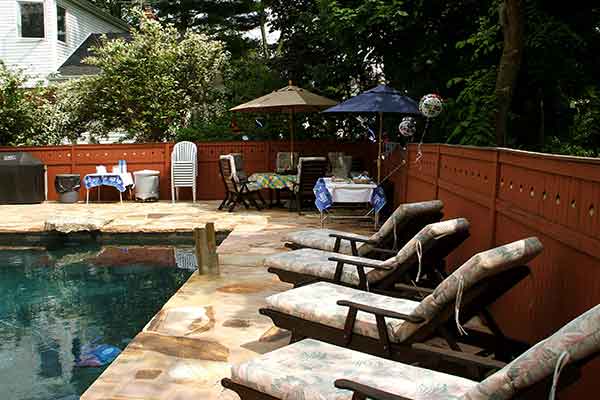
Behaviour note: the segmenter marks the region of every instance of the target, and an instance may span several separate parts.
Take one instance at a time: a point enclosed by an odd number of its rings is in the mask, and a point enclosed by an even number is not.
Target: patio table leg
[[[98,196],[98,202],[100,202],[101,196],[101,186],[97,186],[98,190],[97,188]]]
[[[89,195],[91,187],[90,189],[86,188],[86,204],[89,204]]]
[[[122,192],[119,191],[120,204],[121,203],[122,205],[123,201],[122,196]]]

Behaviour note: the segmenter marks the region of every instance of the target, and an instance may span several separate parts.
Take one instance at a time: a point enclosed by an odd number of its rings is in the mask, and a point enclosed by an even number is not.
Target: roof
[[[73,77],[87,75],[93,75],[97,74],[101,71],[98,67],[83,63],[86,58],[93,55],[91,48],[100,45],[102,42],[102,38],[105,37],[108,42],[119,38],[129,42],[132,37],[130,33],[122,33],[91,33],[86,39],[69,57],[59,68],[58,72],[61,77]]]
[[[124,21],[118,18],[103,10],[87,0],[68,0],[69,2],[78,6],[94,15],[98,18],[103,20],[113,25],[126,31],[130,30],[129,29],[129,25]]]

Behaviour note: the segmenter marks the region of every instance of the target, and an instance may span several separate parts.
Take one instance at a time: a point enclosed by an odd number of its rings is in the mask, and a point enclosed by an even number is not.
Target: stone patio
[[[262,267],[264,256],[286,250],[281,241],[283,234],[288,231],[319,226],[318,214],[310,213],[302,216],[282,210],[248,211],[242,210],[232,213],[216,211],[219,202],[178,203],[161,202],[157,203],[64,204],[50,203],[36,205],[0,206],[0,233],[34,233],[56,228],[65,231],[87,228],[113,233],[122,232],[187,232],[208,222],[214,222],[217,231],[232,231],[219,247],[220,269],[202,274],[195,272],[81,398],[85,400],[234,399],[237,395],[220,387],[220,379],[229,375],[230,366],[287,344],[290,335],[274,328],[270,320],[258,314],[258,309],[263,306],[265,297],[291,287],[280,282]],[[346,222],[340,225],[328,224],[328,227],[367,232],[372,228],[366,223],[361,228]]]

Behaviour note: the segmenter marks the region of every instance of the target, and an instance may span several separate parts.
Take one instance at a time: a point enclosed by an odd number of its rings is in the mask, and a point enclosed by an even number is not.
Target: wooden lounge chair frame
[[[362,243],[373,246],[373,250],[364,256],[376,258],[380,258],[381,256],[388,257],[398,252],[393,250],[395,244],[400,249],[422,229],[427,225],[441,221],[444,215],[442,211],[429,214],[421,215],[411,219],[404,225],[396,229],[396,244],[393,233],[383,241],[376,241],[350,236],[341,232],[329,235],[336,238],[334,252],[338,252],[343,241],[349,241],[352,251],[352,255],[359,256],[357,243]],[[296,243],[288,242],[283,245],[292,250],[307,248],[307,246],[303,246]]]
[[[500,369],[506,365],[505,363],[478,356],[415,343],[412,347],[415,352],[438,358],[454,365],[460,366],[471,370],[475,369],[479,371],[491,371]],[[376,400],[414,400],[387,392],[347,379],[337,379],[333,383],[336,388],[348,390],[353,392],[352,400],[364,400],[368,398]],[[567,365],[562,372],[557,387],[558,394],[581,378],[581,369],[596,356],[591,356]],[[235,391],[242,400],[284,400],[278,398],[237,383],[228,378],[222,378],[221,383],[224,388]],[[552,386],[554,377],[550,376],[518,393],[510,400],[525,399],[537,399],[546,398]],[[476,379],[483,380],[483,374]]]
[[[395,267],[382,266],[376,262],[370,262],[366,258],[360,261],[349,259],[342,253],[338,256],[333,256],[328,259],[337,263],[333,280],[274,267],[268,267],[268,272],[276,274],[281,281],[292,284],[296,287],[311,283],[323,281],[352,287],[356,287],[341,280],[343,269],[355,267],[358,273],[359,279],[358,289],[375,291],[382,290],[392,290],[395,284],[402,281],[408,273],[417,269],[419,261],[415,258]],[[421,261],[423,275],[427,275],[431,284],[436,285],[445,278],[445,258],[471,235],[466,230],[457,232],[435,239],[431,247],[424,252]],[[364,268],[395,270],[380,281],[375,283],[368,284]],[[351,241],[353,254],[358,254],[356,250],[356,238],[330,233],[330,237],[336,237],[335,252],[339,251],[341,241],[344,237]],[[393,256],[398,253],[392,250],[378,249],[380,253],[389,256]]]
[[[411,345],[421,343],[437,335],[443,337],[453,351],[462,351],[453,327],[455,302],[451,302],[442,307],[437,316],[423,325],[402,343],[391,343],[384,318],[399,319],[415,323],[425,322],[422,318],[343,300],[339,300],[338,305],[349,307],[344,329],[336,328],[312,321],[307,320],[268,308],[261,308],[258,313],[270,317],[276,326],[292,332],[292,343],[307,337],[370,354],[403,362],[411,362],[418,361]],[[478,315],[519,282],[530,274],[529,266],[520,265],[484,279],[465,291],[462,298],[460,316],[463,322]],[[513,356],[513,351],[521,352],[526,346],[506,338],[498,328],[492,331],[492,335],[481,333],[461,337],[461,343],[483,347],[488,352],[492,349],[498,360],[507,361]],[[375,315],[378,331],[378,339],[358,334],[353,331],[358,310]],[[433,289],[404,285],[402,289],[420,296],[430,293]],[[423,357],[422,352],[418,357]]]
[[[241,203],[248,210],[249,206],[248,202],[258,210],[262,210],[260,206],[253,197],[254,193],[265,207],[266,204],[259,190],[251,191],[248,187],[249,182],[246,180],[241,180],[240,182],[236,182],[231,176],[232,172],[229,159],[223,158],[219,160],[220,173],[224,184],[226,196],[217,209],[221,210],[227,206],[229,212],[233,212],[236,206]]]

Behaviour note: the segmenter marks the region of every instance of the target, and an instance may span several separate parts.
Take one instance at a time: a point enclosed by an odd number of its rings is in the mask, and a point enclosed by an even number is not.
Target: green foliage
[[[144,21],[139,28],[132,31],[132,39],[129,43],[121,39],[103,43],[94,49],[95,56],[87,59],[87,63],[98,67],[103,71],[99,75],[83,79],[76,87],[84,101],[88,121],[97,123],[107,132],[114,130],[122,130],[137,141],[159,141],[172,138],[175,130],[187,125],[193,112],[205,119],[225,112],[220,92],[222,73],[228,62],[228,57],[221,42],[210,40],[206,35],[186,32],[182,37],[173,26],[163,26],[155,21]]]
[[[35,108],[30,99],[31,94],[21,88],[27,79],[20,71],[12,71],[7,68],[4,63],[0,59],[0,145],[14,144],[18,135],[32,135],[34,131],[34,124]]]

